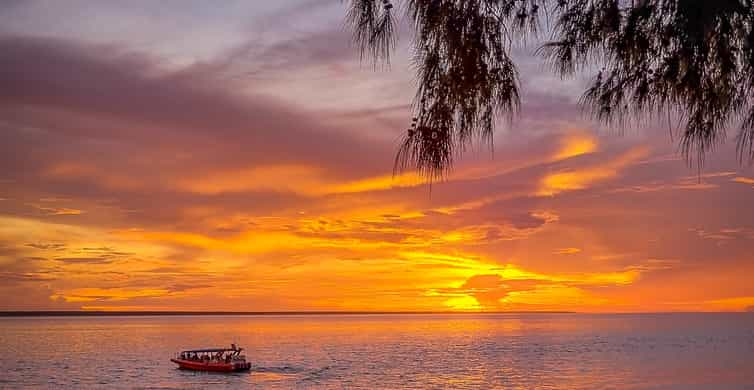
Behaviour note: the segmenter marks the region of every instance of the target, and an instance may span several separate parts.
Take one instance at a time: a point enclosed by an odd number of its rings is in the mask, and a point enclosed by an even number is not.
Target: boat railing
[[[174,359],[181,360],[194,361],[198,363],[204,362],[205,363],[227,363],[231,362],[236,363],[246,363],[246,355],[240,354],[241,349],[232,348],[234,349],[212,349],[192,351],[182,351],[174,353]]]

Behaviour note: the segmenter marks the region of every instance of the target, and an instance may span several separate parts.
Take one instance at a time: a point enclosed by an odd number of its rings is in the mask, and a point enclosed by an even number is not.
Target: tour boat
[[[238,347],[233,343],[230,348],[214,348],[182,351],[170,360],[177,364],[182,369],[201,371],[227,372],[244,371],[251,369],[251,363],[246,361],[246,357],[240,353],[244,349]]]

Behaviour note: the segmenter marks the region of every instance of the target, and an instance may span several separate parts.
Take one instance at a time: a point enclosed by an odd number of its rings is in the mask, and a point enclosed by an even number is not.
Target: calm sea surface
[[[724,314],[585,315],[581,314],[457,315],[390,315],[147,317],[22,318],[0,318],[0,388],[128,388],[151,389],[222,388],[455,388],[576,389],[610,388],[675,389],[754,389],[754,313]],[[212,374],[177,370],[169,359],[176,350],[227,345],[234,341],[246,348],[254,367],[249,374]]]

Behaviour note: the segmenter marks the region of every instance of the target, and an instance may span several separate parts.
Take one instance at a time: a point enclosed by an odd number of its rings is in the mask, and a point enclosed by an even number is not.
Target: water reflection
[[[183,388],[255,388],[327,387],[398,388],[412,387],[467,388],[490,386],[509,388],[644,388],[648,386],[754,386],[754,314],[603,315],[552,314],[548,315],[437,315],[210,317],[42,318],[7,318],[0,321],[0,371],[7,373],[0,380],[0,388],[34,387]],[[176,350],[227,345],[232,341],[244,346],[254,366],[251,373],[214,374],[177,370],[168,359]]]

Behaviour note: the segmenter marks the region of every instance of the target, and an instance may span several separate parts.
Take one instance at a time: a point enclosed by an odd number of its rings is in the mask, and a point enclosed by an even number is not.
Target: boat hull
[[[224,363],[220,362],[209,362],[178,359],[172,359],[170,360],[178,365],[180,369],[199,371],[226,372],[249,371],[252,363],[248,362]]]

